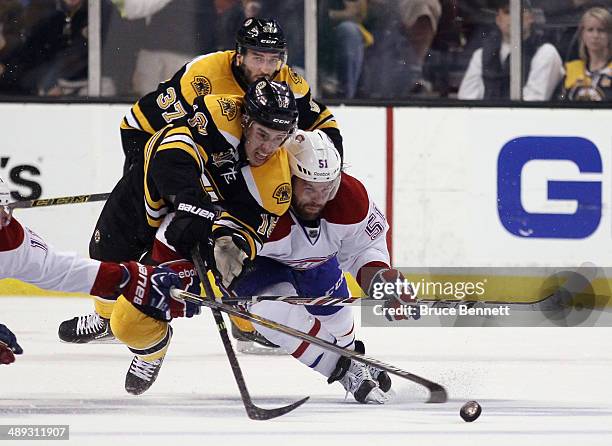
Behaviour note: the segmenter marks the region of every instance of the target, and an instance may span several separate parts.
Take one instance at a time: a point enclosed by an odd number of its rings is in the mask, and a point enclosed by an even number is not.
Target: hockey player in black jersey
[[[113,191],[102,212],[90,243],[90,256],[99,259],[139,259],[149,250],[146,260],[152,263],[162,263],[176,258],[168,256],[168,246],[189,260],[192,248],[197,245],[214,267],[218,281],[228,288],[239,275],[246,260],[254,258],[273,229],[279,217],[288,209],[291,199],[291,184],[287,155],[282,145],[295,131],[298,114],[295,98],[288,84],[270,81],[262,78],[249,86],[244,97],[229,95],[209,95],[195,99],[193,114],[165,127],[150,138],[140,159],[124,176]],[[135,355],[126,379],[126,389],[135,395],[144,392],[154,381],[168,346],[172,332],[167,319],[152,311],[129,302],[120,296],[116,301],[95,300],[96,313],[105,327],[93,326],[91,330],[104,330],[110,325],[113,335],[127,345]],[[70,327],[93,318],[89,315],[62,322],[59,337],[66,342],[81,343],[82,339],[62,334],[75,332]],[[193,286],[199,291],[199,284],[191,267],[185,266],[184,275],[194,278]],[[195,309],[185,303],[183,316],[192,316]]]
[[[134,104],[121,123],[122,144],[126,157],[125,169],[129,168],[138,158],[150,136],[168,124],[193,113],[192,105],[197,97],[213,94],[229,94],[243,96],[249,84],[261,77],[271,80],[286,82],[294,93],[299,111],[298,128],[305,130],[321,129],[330,137],[341,155],[343,154],[342,139],[334,117],[327,107],[313,98],[307,81],[287,65],[287,42],[282,29],[276,20],[260,18],[248,18],[237,32],[235,50],[211,53],[199,56],[185,65],[170,79],[159,84],[158,89],[147,94]]]

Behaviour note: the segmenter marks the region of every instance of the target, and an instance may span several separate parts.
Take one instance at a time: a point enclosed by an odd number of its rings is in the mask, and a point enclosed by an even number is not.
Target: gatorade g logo
[[[589,237],[597,228],[601,220],[602,197],[602,188],[601,175],[592,175],[602,173],[602,160],[598,149],[592,142],[584,138],[574,137],[522,137],[509,141],[502,149],[498,158],[498,212],[502,225],[511,233],[520,237],[579,239]]]

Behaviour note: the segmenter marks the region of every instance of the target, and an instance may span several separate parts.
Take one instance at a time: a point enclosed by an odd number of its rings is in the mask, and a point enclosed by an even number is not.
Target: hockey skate
[[[346,357],[341,357],[338,362],[337,366],[328,379],[328,383],[339,381],[348,393],[352,394],[356,401],[365,404],[370,403],[383,404],[389,400],[385,394],[379,387],[377,383],[372,377],[367,366]]]
[[[240,330],[231,320],[231,331],[232,335],[236,341],[236,350],[241,353],[245,354],[264,355],[286,355],[287,353],[284,349],[269,341],[262,335],[256,331],[248,332]]]
[[[148,390],[155,381],[161,368],[164,357],[149,362],[141,359],[137,356],[134,356],[126,375],[125,386],[127,392],[134,395],[139,395]]]
[[[118,343],[111,330],[110,325],[110,320],[101,317],[95,312],[90,314],[76,317],[62,322],[59,327],[58,334],[61,341],[68,343]]]
[[[388,373],[384,371],[373,366],[367,365],[368,370],[373,379],[377,382],[379,387],[383,392],[387,393],[391,388],[392,383]],[[355,351],[361,354],[365,354],[365,346],[363,342],[359,340],[355,340]]]

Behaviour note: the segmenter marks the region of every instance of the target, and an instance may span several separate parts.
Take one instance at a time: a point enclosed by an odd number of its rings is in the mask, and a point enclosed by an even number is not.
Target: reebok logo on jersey
[[[180,203],[177,208],[178,211],[182,211],[190,213],[210,220],[214,220],[215,214],[205,209],[200,208],[189,204],[184,203]]]

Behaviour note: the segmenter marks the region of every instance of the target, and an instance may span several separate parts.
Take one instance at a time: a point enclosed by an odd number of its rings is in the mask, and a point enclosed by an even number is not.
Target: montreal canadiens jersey
[[[100,268],[100,262],[93,260],[78,257],[75,253],[68,253],[56,252],[40,237],[30,229],[21,225],[14,217],[8,226],[0,230],[0,279],[13,278],[32,284],[44,289],[69,292],[91,293],[93,287]]]
[[[386,236],[388,225],[384,216],[371,199],[364,186],[360,181],[346,173],[342,173],[340,186],[336,195],[323,209],[318,228],[304,227],[292,211],[282,216],[260,254],[278,261],[299,270],[314,268],[336,256],[342,270],[356,276],[362,267],[373,262],[390,264],[389,254],[386,242]]]
[[[222,94],[244,96],[247,86],[242,83],[233,66],[235,51],[224,51],[202,55],[183,66],[172,78],[159,84],[158,89],[141,98],[124,117],[121,124],[122,129],[141,131],[151,135],[175,120],[191,115],[194,102],[196,97]],[[306,80],[285,64],[273,80],[286,82],[294,93],[298,107],[299,115],[298,128],[305,130],[313,130],[320,129],[327,132],[342,156],[342,140],[333,114],[322,104],[312,98],[310,88]]]

